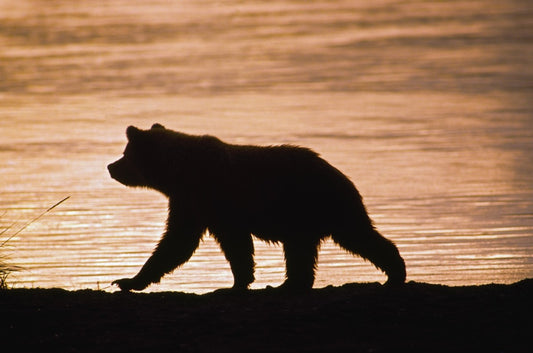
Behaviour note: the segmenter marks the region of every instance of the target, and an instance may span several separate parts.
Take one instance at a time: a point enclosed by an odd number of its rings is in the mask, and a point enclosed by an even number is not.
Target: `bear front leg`
[[[254,271],[255,263],[253,258],[254,254],[254,247],[251,233],[234,231],[232,232],[218,232],[213,235],[219,244],[226,258],[230,265],[234,279],[234,284],[232,289],[237,290],[244,290],[248,289],[249,285],[255,280],[254,275]]]
[[[316,243],[311,241],[294,241],[284,242],[283,246],[286,265],[286,279],[280,288],[292,291],[297,291],[311,289],[314,283],[316,266],[318,255],[319,242]]]
[[[120,279],[112,282],[113,285],[117,285],[122,291],[138,290],[142,290],[152,283],[158,283],[163,276],[188,261],[198,246],[203,232],[201,228],[183,227],[178,231],[174,231],[169,226],[168,230],[163,236],[153,253],[136,276],[129,278]]]

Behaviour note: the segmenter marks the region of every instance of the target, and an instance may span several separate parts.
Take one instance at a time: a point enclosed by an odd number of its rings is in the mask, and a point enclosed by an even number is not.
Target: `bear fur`
[[[233,289],[246,289],[254,280],[254,250],[252,235],[266,242],[282,243],[286,265],[286,280],[281,287],[293,290],[310,289],[314,282],[318,251],[321,241],[329,237],[342,248],[371,262],[388,276],[388,284],[403,284],[406,277],[405,264],[396,246],[377,231],[368,215],[359,192],[348,178],[310,149],[288,145],[263,147],[259,146],[226,144],[214,136],[194,136],[170,130],[156,123],[150,130],[141,130],[130,125],[126,132],[128,142],[122,158],[108,166],[110,176],[126,186],[153,188],[169,198],[167,229],[150,257],[136,276],[113,281],[122,290],[142,290],[152,283],[158,283],[163,276],[188,261],[197,248],[206,229],[213,235],[229,263],[234,277]]]

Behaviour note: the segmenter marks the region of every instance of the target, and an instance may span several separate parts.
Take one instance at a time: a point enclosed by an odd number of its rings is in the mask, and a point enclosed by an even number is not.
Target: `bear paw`
[[[138,290],[142,290],[146,288],[147,286],[146,284],[140,283],[133,278],[124,278],[122,279],[116,280],[111,283],[112,285],[116,285],[123,291]]]

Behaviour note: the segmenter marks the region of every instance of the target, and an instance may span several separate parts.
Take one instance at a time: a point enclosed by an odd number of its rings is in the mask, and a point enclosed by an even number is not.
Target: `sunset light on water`
[[[65,197],[70,198],[27,227],[0,249],[7,263],[23,268],[8,277],[13,287],[49,287],[116,290],[109,285],[115,279],[134,275],[147,259],[164,230],[167,211],[166,199],[155,191],[126,188],[110,178],[106,166],[121,156],[126,142],[125,131],[130,124],[147,130],[155,121],[186,133],[214,135],[229,143],[266,145],[291,144],[309,147],[349,176],[362,194],[369,213],[382,234],[395,242],[406,262],[408,280],[451,285],[509,283],[533,276],[533,79],[531,9],[519,1],[391,2],[227,2],[192,1],[178,2],[107,2],[27,1],[0,1],[0,132],[0,225],[1,243],[28,222]],[[202,293],[233,285],[230,268],[213,239],[208,234],[191,260],[148,291],[171,290]],[[370,264],[348,254],[330,242],[322,244],[315,288],[352,282],[384,282],[387,278]],[[282,247],[255,241],[256,280],[251,288],[280,285],[285,275]]]

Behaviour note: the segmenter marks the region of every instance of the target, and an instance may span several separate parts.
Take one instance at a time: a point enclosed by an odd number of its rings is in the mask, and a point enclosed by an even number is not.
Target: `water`
[[[131,124],[147,129],[154,121],[187,133],[212,134],[232,143],[255,144],[293,143],[313,148],[355,181],[379,230],[397,244],[406,261],[409,280],[456,285],[513,282],[533,275],[533,7],[528,1],[449,1],[445,2],[349,1],[308,2],[294,1],[96,1],[0,0],[0,227],[3,241],[64,196],[69,199],[15,236],[0,250],[10,264],[25,267],[8,278],[15,287],[106,288],[112,280],[135,274],[147,258],[163,231],[167,201],[154,191],[127,189],[108,177],[106,165],[119,157],[125,145],[124,129]],[[230,269],[212,238],[207,236],[190,262],[148,289],[205,292],[233,284]],[[359,281],[385,281],[385,276],[366,263],[325,242],[320,253],[316,287]],[[256,241],[256,288],[283,282],[282,248]]]

